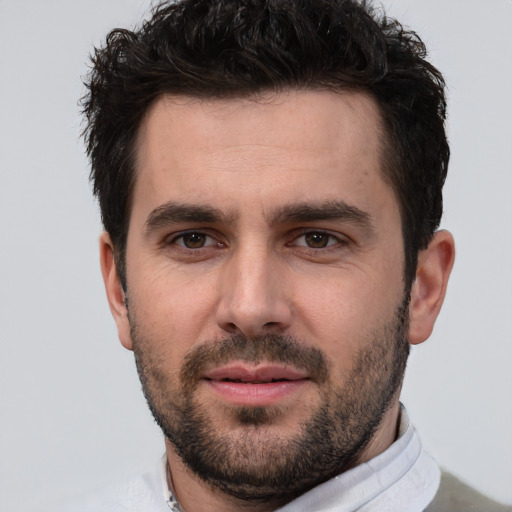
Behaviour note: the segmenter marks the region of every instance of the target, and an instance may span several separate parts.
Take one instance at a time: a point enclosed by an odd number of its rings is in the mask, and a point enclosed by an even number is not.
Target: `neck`
[[[168,465],[168,483],[184,512],[238,512],[242,511],[251,512],[270,512],[284,505],[288,500],[277,499],[260,502],[250,502],[237,499],[225,493],[205,482],[194,474],[183,462],[170,442],[166,440],[166,450]],[[396,440],[400,418],[400,406],[397,399],[394,404],[386,413],[376,433],[356,461],[355,466],[367,462],[384,451]]]
[[[400,421],[400,404],[397,398],[392,407],[390,407],[384,416],[376,433],[357,459],[355,466],[356,466],[369,461],[383,452],[397,439]]]
[[[237,499],[223,492],[200,479],[185,465],[170,442],[166,439],[167,470],[167,481],[183,512],[270,512],[286,503],[278,499],[262,502],[249,502]]]

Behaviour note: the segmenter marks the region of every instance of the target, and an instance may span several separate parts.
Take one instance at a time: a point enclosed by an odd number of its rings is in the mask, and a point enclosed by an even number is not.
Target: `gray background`
[[[56,496],[70,496],[113,479],[124,478],[156,463],[164,448],[161,436],[145,407],[131,355],[119,345],[103,292],[98,263],[99,216],[87,182],[88,167],[79,138],[80,122],[77,104],[88,53],[115,26],[129,26],[145,13],[149,4],[141,0],[0,0],[0,349],[0,509],[9,512],[46,510],[44,504]],[[454,233],[459,251],[446,303],[431,340],[414,349],[407,374],[403,398],[425,444],[438,461],[484,492],[512,505],[512,370],[512,197],[512,69],[511,0],[386,0],[387,10],[420,33],[431,49],[432,61],[445,73],[449,86],[450,108],[449,130],[453,155],[446,191],[444,226]]]

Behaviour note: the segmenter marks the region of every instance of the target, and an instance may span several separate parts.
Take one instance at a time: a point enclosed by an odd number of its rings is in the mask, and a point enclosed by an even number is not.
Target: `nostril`
[[[231,334],[243,334],[247,336],[252,336],[274,332],[282,332],[290,326],[292,316],[290,307],[287,302],[274,296],[265,296],[265,301],[259,297],[245,296],[243,297],[233,296],[227,293],[221,295],[217,311],[215,313],[217,325],[225,332]]]
[[[229,332],[234,333],[239,331],[239,329],[236,325],[236,324],[231,322],[227,324],[225,329]]]

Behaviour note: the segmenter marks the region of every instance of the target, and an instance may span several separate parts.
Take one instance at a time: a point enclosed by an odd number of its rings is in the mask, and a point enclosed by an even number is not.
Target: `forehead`
[[[141,125],[138,140],[138,151],[139,161],[159,144],[172,142],[175,150],[192,149],[218,144],[224,147],[242,145],[255,145],[259,143],[274,143],[298,149],[327,147],[334,142],[339,148],[343,147],[340,139],[349,140],[353,143],[359,138],[365,138],[365,147],[377,146],[380,132],[380,117],[376,103],[371,96],[362,92],[342,91],[336,92],[316,90],[286,90],[279,92],[268,92],[246,98],[204,99],[195,97],[163,95],[150,107]]]
[[[360,207],[375,200],[376,187],[386,195],[393,194],[382,178],[380,158],[380,117],[374,99],[360,92],[291,91],[243,99],[200,99],[183,96],[163,96],[148,111],[140,130],[137,148],[137,173],[133,201],[134,210],[139,202],[151,209],[170,200],[177,200],[199,204],[214,204],[218,208],[232,209],[243,208],[251,201],[261,209],[271,204],[275,207],[299,201],[353,199],[344,195],[358,196]]]

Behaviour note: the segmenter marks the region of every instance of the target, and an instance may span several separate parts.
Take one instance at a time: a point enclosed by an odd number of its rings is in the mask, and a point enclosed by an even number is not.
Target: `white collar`
[[[404,407],[402,406],[398,439],[384,452],[367,462],[353,468],[314,488],[278,510],[282,512],[422,512],[434,497],[440,484],[440,470],[436,463],[422,448],[419,437],[409,419]]]
[[[434,497],[438,489],[440,481],[440,470],[436,463],[422,448],[419,437],[409,419],[404,407],[402,405],[398,439],[384,452],[367,462],[359,465],[314,488],[276,511],[277,512],[420,512],[424,510]],[[164,498],[171,511],[182,512],[167,481],[167,460],[164,454],[160,467],[160,473]]]

